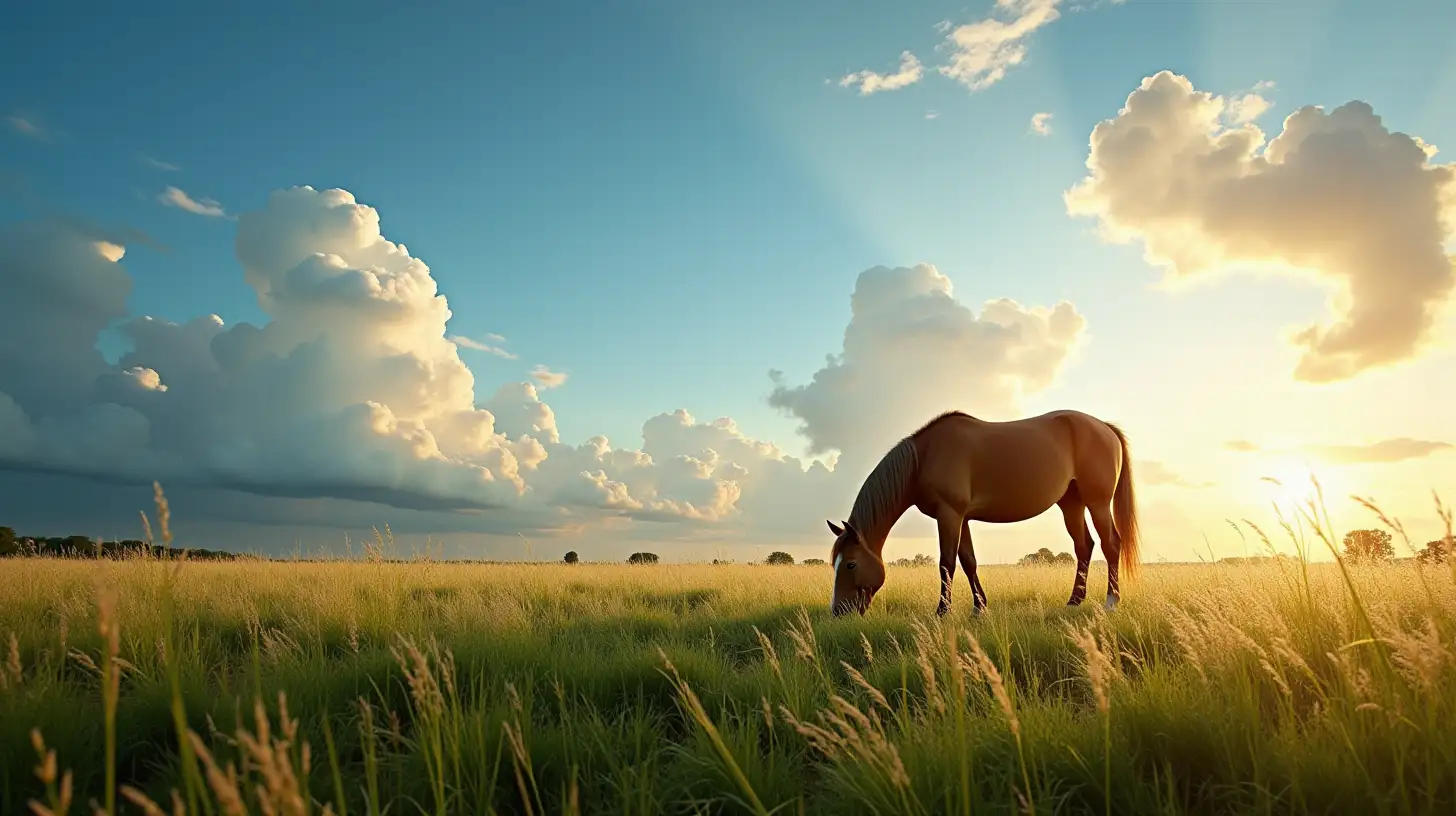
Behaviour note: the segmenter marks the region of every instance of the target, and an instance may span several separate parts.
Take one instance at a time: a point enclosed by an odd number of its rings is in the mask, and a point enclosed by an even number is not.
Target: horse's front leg
[[[937,616],[944,616],[949,612],[951,604],[952,585],[962,528],[962,518],[949,514],[943,509],[937,519],[940,550],[939,570],[941,581],[941,590],[940,601],[936,612]]]
[[[987,598],[979,580],[977,562],[967,519],[962,521],[958,554],[960,563],[963,571],[967,577],[973,597],[973,613],[979,615],[984,611],[987,605]]]

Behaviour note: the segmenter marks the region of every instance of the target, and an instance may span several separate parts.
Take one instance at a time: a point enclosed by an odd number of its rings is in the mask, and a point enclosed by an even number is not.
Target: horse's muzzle
[[[831,611],[833,617],[839,617],[852,611],[856,611],[862,616],[866,613],[874,595],[874,590],[857,589],[850,599],[833,604]]]

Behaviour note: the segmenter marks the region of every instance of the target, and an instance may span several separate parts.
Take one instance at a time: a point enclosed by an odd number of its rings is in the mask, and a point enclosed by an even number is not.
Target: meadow
[[[895,567],[867,617],[828,616],[829,567],[750,565],[465,564],[374,558],[350,562],[30,558],[0,562],[0,811],[227,814],[661,813],[968,814],[995,813],[1450,813],[1456,798],[1456,583],[1450,565],[1313,563],[1299,557],[1257,564],[1147,564],[1113,613],[1102,611],[1103,566],[1095,562],[1087,605],[1066,608],[1072,568],[982,566],[991,610],[976,618],[962,577],[951,616],[935,618],[935,567]]]

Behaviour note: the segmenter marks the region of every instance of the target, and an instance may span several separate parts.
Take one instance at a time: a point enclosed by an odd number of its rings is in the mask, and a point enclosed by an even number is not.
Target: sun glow
[[[1273,468],[1265,468],[1266,474],[1259,478],[1272,492],[1271,500],[1283,509],[1308,508],[1310,504],[1319,502],[1321,491],[1327,498],[1330,493],[1329,479],[1316,473],[1308,463],[1300,463],[1289,461],[1275,462]]]

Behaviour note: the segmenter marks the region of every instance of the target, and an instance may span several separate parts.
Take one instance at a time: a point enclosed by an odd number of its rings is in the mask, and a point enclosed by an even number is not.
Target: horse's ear
[[[831,531],[837,537],[843,535],[844,529],[836,526],[832,521],[826,520],[826,523]]]
[[[858,536],[858,531],[853,528],[850,522],[846,520],[841,522],[845,530],[852,531]]]

